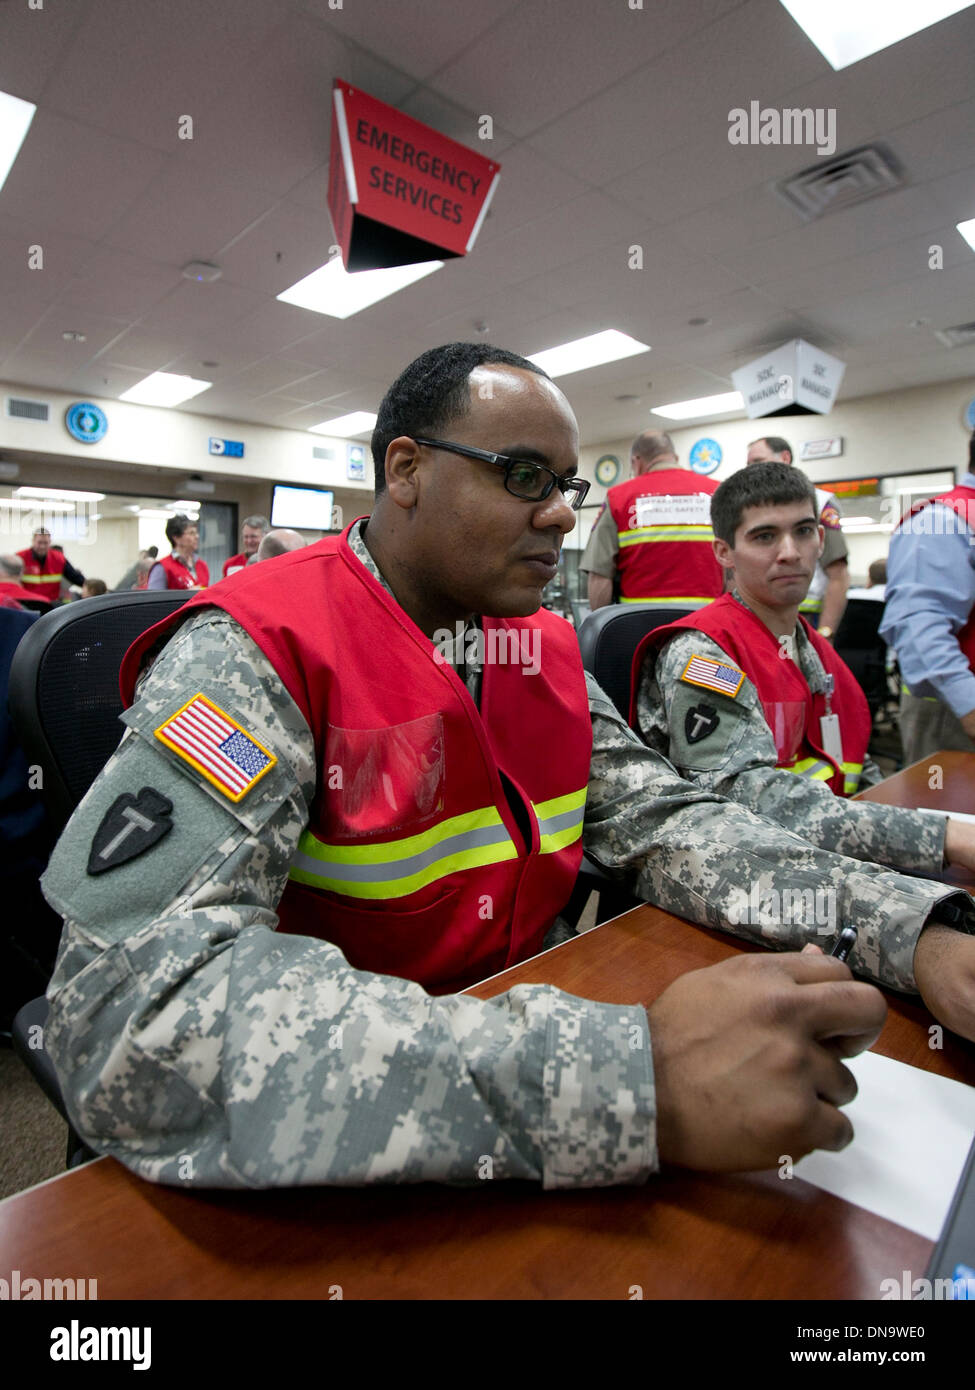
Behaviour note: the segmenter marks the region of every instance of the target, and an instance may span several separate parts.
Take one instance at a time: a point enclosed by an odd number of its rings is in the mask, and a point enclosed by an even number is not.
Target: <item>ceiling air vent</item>
[[[50,406],[46,403],[38,401],[8,397],[6,401],[6,415],[11,418],[23,419],[41,422],[48,422],[50,414]]]
[[[782,198],[798,211],[803,220],[810,221],[903,186],[904,182],[900,167],[892,153],[880,145],[864,146],[810,166],[775,186]]]
[[[935,330],[935,336],[944,347],[952,348],[975,345],[975,322],[955,326],[942,330]]]

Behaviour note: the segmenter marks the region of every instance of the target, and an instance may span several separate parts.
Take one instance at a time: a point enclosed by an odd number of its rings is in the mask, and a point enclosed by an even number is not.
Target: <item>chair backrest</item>
[[[833,640],[835,649],[854,649],[864,651],[878,650],[883,654],[887,645],[878,632],[885,609],[885,602],[861,598],[854,598],[848,600]]]
[[[191,595],[185,591],[138,591],[108,594],[74,602],[38,618],[24,635],[15,652],[10,672],[9,703],[11,717],[29,763],[41,767],[45,805],[55,830],[60,831],[122,738],[119,668],[124,652],[141,633],[185,603]]]
[[[666,606],[651,604],[614,604],[599,608],[586,617],[578,631],[578,636],[584,668],[591,673],[626,720],[629,714],[632,661],[638,644],[647,632],[675,621],[696,610],[688,607]]]

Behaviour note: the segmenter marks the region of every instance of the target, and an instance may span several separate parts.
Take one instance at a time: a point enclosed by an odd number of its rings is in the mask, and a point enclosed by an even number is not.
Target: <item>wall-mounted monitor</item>
[[[334,494],[332,490],[286,485],[274,485],[272,497],[271,522],[273,528],[283,527],[301,530],[316,530],[327,531],[333,529]]]

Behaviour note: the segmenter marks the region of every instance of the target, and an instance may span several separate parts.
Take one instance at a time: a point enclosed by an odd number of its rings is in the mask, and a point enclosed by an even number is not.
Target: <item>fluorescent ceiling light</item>
[[[154,372],[122,394],[119,399],[126,402],[168,407],[177,405],[196,396],[212,386],[212,382],[181,375],[159,372]]]
[[[311,432],[342,438],[351,438],[373,430],[378,417],[375,413],[357,411],[321,423],[309,428]]]
[[[528,359],[540,367],[552,377],[557,377],[628,357],[650,350],[650,346],[639,342],[628,335],[611,329],[529,355]]]
[[[956,228],[972,249],[975,252],[975,219],[972,219],[956,224]]]
[[[352,273],[346,272],[340,257],[336,257],[275,297],[279,300],[344,320],[441,268],[444,262],[436,261]]]
[[[841,70],[918,32],[968,7],[974,0],[872,0],[781,0],[783,6],[835,70]]]
[[[155,508],[140,507],[137,514],[139,518],[169,521],[173,515],[172,511]]]
[[[99,501],[104,500],[105,494],[88,491],[74,491],[65,489],[23,486],[14,489],[14,495],[20,497],[46,498],[59,501],[63,500],[68,501],[78,500],[83,501]]]
[[[743,396],[738,391],[651,407],[651,412],[669,419],[686,419],[706,415],[742,410],[744,406]]]
[[[36,111],[36,105],[0,91],[0,188],[1,190],[16,159]]]

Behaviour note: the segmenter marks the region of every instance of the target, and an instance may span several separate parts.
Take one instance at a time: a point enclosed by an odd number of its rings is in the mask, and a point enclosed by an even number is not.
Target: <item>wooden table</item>
[[[975,814],[975,754],[961,751],[939,751],[903,769],[876,786],[860,793],[854,798],[909,808],[923,807],[941,811]],[[953,867],[941,875],[944,880],[965,887],[970,891],[975,890],[975,873]]]
[[[311,1189],[231,1194],[167,1189],[141,1181],[112,1159],[103,1159],[0,1204],[0,1270],[42,1277],[97,1277],[99,1299],[328,1298],[338,1284],[345,1299],[628,1299],[635,1284],[649,1298],[857,1299],[879,1297],[882,1278],[924,1274],[932,1242],[795,1179],[783,1181],[774,1173],[725,1177],[668,1175],[641,1187],[542,1193],[535,1185],[487,1182],[474,1190],[425,1186],[373,1189]],[[655,996],[679,975],[745,949],[727,938],[645,906],[476,987],[470,993],[487,998],[517,983],[546,981],[590,998],[627,1003]],[[946,1034],[943,1052],[927,1048],[928,1014],[916,1004],[890,995],[890,1019],[875,1048],[883,1054],[975,1084],[975,1048]]]

